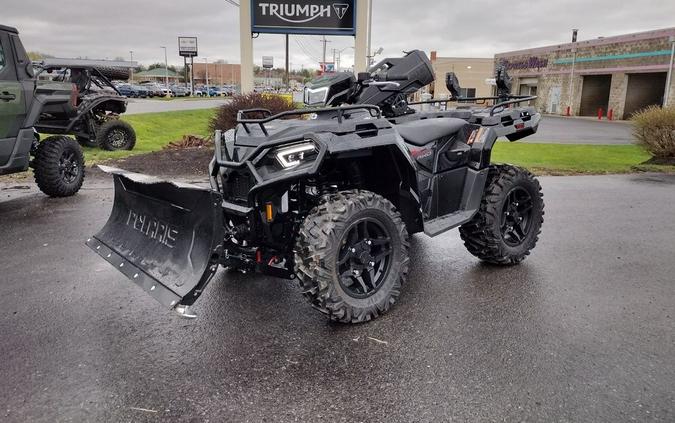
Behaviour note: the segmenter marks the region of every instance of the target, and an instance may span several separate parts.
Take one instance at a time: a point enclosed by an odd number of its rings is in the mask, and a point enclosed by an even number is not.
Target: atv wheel
[[[460,234],[469,252],[480,259],[494,264],[507,265],[521,263],[536,245],[543,221],[544,209],[543,194],[538,180],[527,170],[509,165],[500,165],[490,167],[487,185],[479,210],[472,220],[460,227]]]
[[[81,188],[84,178],[84,157],[81,149],[77,142],[71,138],[63,136],[54,136],[44,139],[38,146],[33,162],[35,181],[42,192],[52,197],[65,197],[74,195]]]
[[[112,151],[117,150],[132,150],[136,141],[136,135],[132,126],[121,120],[114,119],[106,122],[101,125],[98,131],[97,138],[97,144],[106,150]]]
[[[96,139],[85,137],[77,136],[76,139],[77,141],[81,146],[94,148],[98,147],[98,143]]]
[[[384,313],[396,302],[408,271],[408,236],[405,225],[395,207],[385,198],[368,191],[344,191],[327,195],[322,203],[311,211],[300,228],[296,244],[295,269],[305,296],[316,309],[328,316],[330,320],[346,323],[358,323],[368,321]]]

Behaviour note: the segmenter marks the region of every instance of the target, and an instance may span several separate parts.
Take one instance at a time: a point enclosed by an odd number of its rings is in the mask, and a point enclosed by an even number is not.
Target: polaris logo
[[[306,23],[314,20],[318,18],[331,18],[333,11],[338,19],[343,19],[349,8],[349,4],[343,3],[333,3],[332,5],[302,4],[288,4],[266,3],[258,3],[262,16],[273,16],[286,22],[294,24]]]
[[[176,242],[179,232],[176,228],[169,224],[161,221],[151,216],[133,211],[134,210],[129,210],[126,225],[141,233],[148,238],[153,240],[171,249],[175,247]]]

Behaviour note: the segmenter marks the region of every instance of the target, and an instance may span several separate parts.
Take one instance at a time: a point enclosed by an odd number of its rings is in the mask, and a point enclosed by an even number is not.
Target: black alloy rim
[[[115,148],[121,148],[126,145],[127,135],[125,131],[121,129],[113,129],[109,134],[108,138],[111,145]]]
[[[514,187],[507,195],[502,210],[501,233],[504,241],[507,245],[514,246],[520,245],[525,239],[530,231],[532,219],[533,203],[530,193],[525,189],[521,187]]]
[[[62,154],[62,155],[59,161],[59,173],[63,181],[67,183],[72,183],[77,180],[80,172],[80,169],[75,152],[67,151]]]
[[[344,235],[338,257],[337,265],[340,285],[347,294],[355,298],[368,298],[377,292],[383,284],[391,267],[391,256],[392,252],[391,237],[383,224],[372,218],[364,218],[351,225]]]

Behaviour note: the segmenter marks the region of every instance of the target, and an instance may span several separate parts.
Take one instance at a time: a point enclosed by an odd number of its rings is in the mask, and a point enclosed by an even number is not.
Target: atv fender
[[[172,308],[192,305],[216,272],[222,251],[223,231],[222,196],[213,190],[193,185],[165,181],[145,175],[133,173],[110,167],[98,166],[104,171],[113,175],[115,192],[112,212],[105,226],[86,242],[88,246],[163,305]]]

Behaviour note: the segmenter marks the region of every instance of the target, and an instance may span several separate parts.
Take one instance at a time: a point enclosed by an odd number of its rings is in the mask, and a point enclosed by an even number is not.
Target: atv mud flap
[[[163,305],[171,308],[192,305],[216,272],[222,250],[223,235],[222,196],[211,189],[185,184],[164,181],[145,175],[132,173],[119,169],[100,166],[103,171],[113,174],[115,191],[113,208],[110,218],[100,231],[86,242],[88,246]]]

